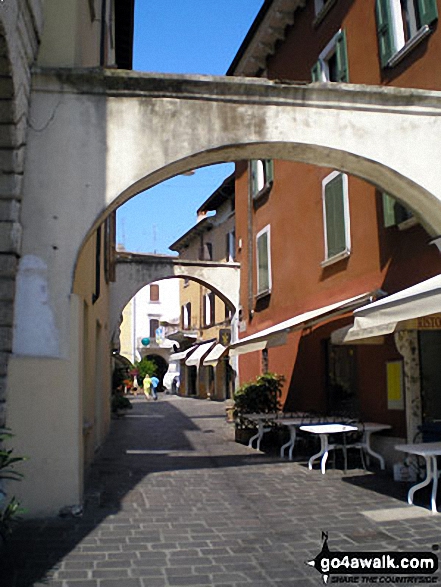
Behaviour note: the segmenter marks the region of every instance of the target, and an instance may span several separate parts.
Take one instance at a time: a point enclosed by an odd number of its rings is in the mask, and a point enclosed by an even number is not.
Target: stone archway
[[[191,261],[165,255],[122,254],[117,256],[115,282],[110,285],[110,330],[113,334],[118,325],[122,311],[133,296],[145,286],[152,282],[175,277],[188,278],[201,284],[212,290],[228,305],[236,312],[239,301],[239,263],[220,263],[205,261]]]
[[[333,84],[285,85],[265,80],[156,75],[117,71],[45,69],[35,71],[24,177],[23,240],[19,277],[26,277],[29,267],[38,268],[38,298],[19,279],[14,340],[14,377],[18,389],[23,371],[32,371],[36,413],[28,426],[21,416],[26,407],[25,394],[16,394],[11,421],[22,427],[16,432],[27,440],[19,450],[32,453],[33,480],[21,486],[31,496],[45,496],[41,503],[32,502],[33,511],[48,512],[82,498],[82,437],[83,433],[81,377],[85,302],[73,290],[74,271],[84,244],[113,210],[136,194],[181,172],[214,163],[267,157],[303,162],[341,170],[369,181],[409,206],[433,235],[441,234],[441,93],[412,90]],[[43,310],[49,322],[53,320],[54,343],[49,352],[37,339],[29,336],[29,313],[41,317]],[[48,489],[46,481],[48,477],[56,480]],[[47,381],[56,382],[48,392]],[[94,329],[101,332],[102,324],[96,323]],[[413,145],[418,144],[418,157],[414,152]]]

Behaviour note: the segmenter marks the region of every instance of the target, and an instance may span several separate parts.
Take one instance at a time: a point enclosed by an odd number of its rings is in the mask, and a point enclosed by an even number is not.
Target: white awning
[[[318,323],[346,312],[352,310],[372,298],[373,293],[365,293],[354,297],[337,302],[333,304],[303,313],[266,329],[235,342],[230,345],[229,353],[230,357],[285,344],[287,335],[290,332],[313,326]]]
[[[176,361],[178,361],[186,359],[190,354],[194,352],[197,347],[196,346],[192,346],[187,349],[183,351],[181,351],[177,353],[172,353],[169,357],[169,362]]]
[[[199,368],[200,364],[203,359],[214,346],[216,342],[212,340],[212,341],[204,343],[197,345],[194,351],[188,358],[185,362],[187,366],[195,366]]]
[[[228,348],[218,342],[209,352],[203,361],[203,366],[216,366],[219,360]]]
[[[441,274],[368,305],[354,311],[354,325],[348,329],[344,337],[343,343],[351,343],[367,338],[380,336],[394,332],[400,322],[435,314],[441,311]]]

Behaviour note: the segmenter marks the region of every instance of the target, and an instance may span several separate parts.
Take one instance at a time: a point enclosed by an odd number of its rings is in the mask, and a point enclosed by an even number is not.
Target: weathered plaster
[[[407,442],[414,442],[415,437],[418,432],[418,427],[422,422],[421,388],[420,383],[420,366],[419,357],[418,334],[417,330],[402,330],[394,333],[394,338],[397,349],[403,357],[405,398],[406,408],[407,432]]]

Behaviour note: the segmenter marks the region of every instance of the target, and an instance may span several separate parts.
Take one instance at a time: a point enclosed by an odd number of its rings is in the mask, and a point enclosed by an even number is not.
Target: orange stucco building
[[[236,227],[237,259],[241,264],[241,294],[240,339],[245,338],[303,313],[360,296],[351,308],[366,304],[365,293],[370,301],[394,293],[441,273],[441,256],[421,222],[412,213],[365,181],[329,168],[279,160],[271,162],[239,162],[236,167]],[[247,75],[300,82],[338,82],[441,90],[441,37],[437,18],[441,2],[378,0],[309,0],[305,2],[268,0],[264,4],[228,71],[228,75]],[[353,322],[352,311],[337,315],[323,314],[323,318],[287,334],[286,343],[266,349],[242,354],[239,358],[240,381],[250,380],[265,369],[286,376],[283,401],[286,410],[318,410],[322,412],[348,412],[364,420],[390,424],[389,447],[399,438],[412,439],[419,424],[441,420],[441,369],[435,368],[436,358],[441,352],[441,334],[439,330],[412,330],[411,336],[416,345],[414,352],[419,367],[421,403],[420,412],[411,422],[404,397],[396,398],[397,393],[406,394],[406,358],[399,352],[393,333],[373,344],[339,345],[331,343],[332,332]],[[404,372],[401,380],[402,391],[396,391],[396,366]],[[419,146],[414,145],[416,158]]]

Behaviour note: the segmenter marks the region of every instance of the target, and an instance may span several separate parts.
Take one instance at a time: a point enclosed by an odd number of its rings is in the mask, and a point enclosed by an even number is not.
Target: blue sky
[[[222,0],[218,2],[211,0],[135,0],[134,70],[167,73],[189,73],[223,75],[228,68],[264,0]],[[135,197],[119,209],[117,215],[117,243],[123,244],[127,250],[135,252],[147,252],[170,253],[168,247],[196,223],[196,210],[233,170],[232,164],[213,166],[198,170],[191,176],[178,176]]]

